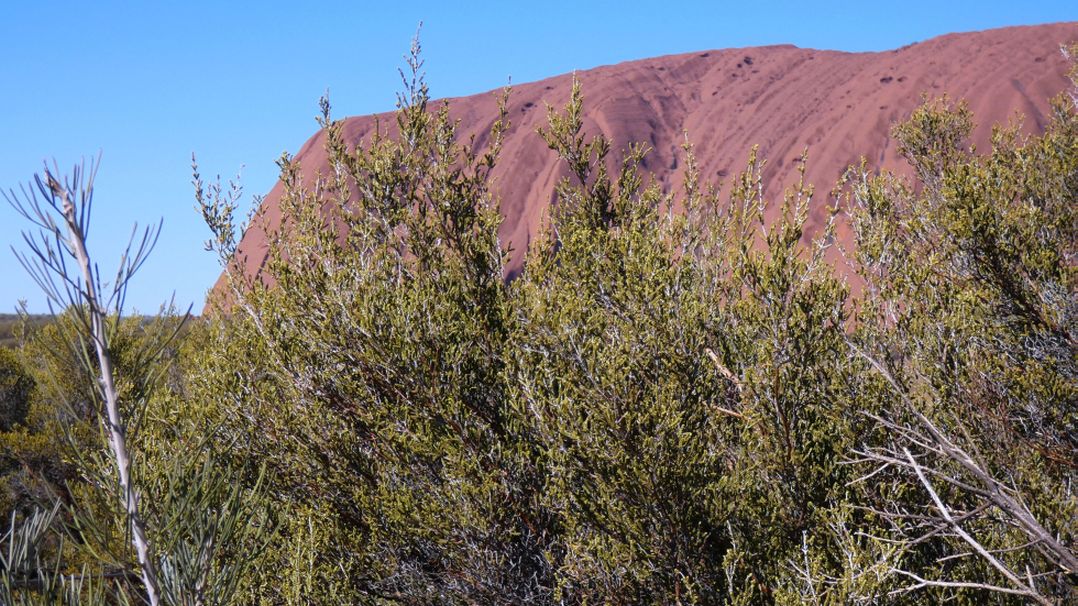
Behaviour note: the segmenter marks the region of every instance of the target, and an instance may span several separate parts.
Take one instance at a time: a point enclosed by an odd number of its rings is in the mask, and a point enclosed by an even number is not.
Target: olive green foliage
[[[823,261],[829,231],[806,250],[803,227],[813,192],[798,183],[777,204],[764,199],[755,155],[724,199],[691,168],[682,193],[685,214],[672,212],[676,199],[647,184],[638,167],[646,149],[632,146],[619,167],[609,161],[610,142],[582,133],[580,87],[541,135],[570,168],[544,234],[529,252],[521,277],[507,283],[497,207],[488,187],[506,117],[496,117],[481,153],[475,140],[460,143],[446,107],[431,108],[420,78],[410,78],[394,125],[351,148],[322,104],[330,171],[314,183],[300,183],[298,166],[282,159],[284,229],[272,233],[264,283],[252,283],[233,267],[235,190],[196,179],[196,190],[226,266],[228,315],[218,315],[193,378],[207,417],[243,455],[263,460],[281,519],[281,539],[264,555],[250,599],[263,603],[709,603],[774,601],[802,558],[807,537],[823,545],[831,521],[854,517],[844,505],[851,468],[841,465],[864,419],[850,410],[846,384],[855,369],[845,343],[846,289]]]
[[[18,316],[9,314],[0,314],[0,347],[9,348],[14,348],[17,344],[16,332],[18,327],[19,321]]]
[[[70,348],[80,346],[73,310],[29,335],[13,360],[31,387],[25,394],[28,411],[18,425],[0,435],[4,464],[5,539],[20,559],[0,576],[0,591],[9,591],[10,603],[140,603],[141,590],[124,515],[117,502],[113,471],[102,433],[94,366],[82,365],[83,356]],[[165,604],[189,604],[197,586],[205,603],[229,603],[273,521],[250,494],[258,476],[247,486],[205,446],[212,429],[187,423],[185,386],[177,362],[185,352],[170,343],[181,318],[166,314],[155,321],[137,317],[117,321],[109,342],[125,410],[131,420],[129,438],[140,454],[135,472],[142,491],[153,538],[158,550]],[[199,341],[199,326],[187,330],[185,348]],[[218,545],[227,545],[227,560]]]
[[[19,371],[27,388],[20,391],[19,417],[0,434],[0,448],[4,458],[3,491],[6,512],[16,511],[25,515],[38,507],[50,509],[53,501],[66,498],[66,482],[76,474],[70,453],[87,444],[93,427],[86,425],[91,416],[87,397],[92,398],[93,380],[71,354],[64,336],[72,327],[70,315],[60,315],[55,321],[23,334],[20,349],[1,351]]]
[[[9,431],[15,426],[24,422],[28,411],[30,393],[33,387],[33,380],[22,366],[16,354],[8,349],[0,349],[0,431]]]
[[[4,194],[15,210],[41,231],[25,238],[30,250],[18,256],[45,291],[51,303],[66,308],[43,328],[24,335],[15,362],[27,376],[19,379],[24,400],[12,427],[0,434],[5,462],[15,462],[2,471],[9,524],[2,538],[7,553],[0,564],[0,604],[230,604],[272,526],[272,517],[258,504],[259,480],[240,481],[241,470],[220,461],[210,444],[213,429],[192,424],[184,410],[187,399],[175,339],[186,318],[169,309],[152,319],[119,315],[127,284],[153,243],[152,229],[137,248],[130,246],[107,293],[85,248],[95,165],[86,171],[76,170],[62,182],[48,169],[19,195]],[[67,263],[78,265],[80,274],[72,274]]]
[[[51,320],[51,316],[36,314],[0,314],[0,348],[15,349],[19,346],[21,336],[29,329],[37,328],[46,324]]]
[[[0,432],[0,446],[6,463],[4,496],[15,509],[24,512],[35,506],[47,506],[57,499],[70,500],[67,482],[77,476],[81,455],[101,447],[97,423],[97,379],[91,374],[96,367],[84,365],[78,337],[78,327],[74,312],[69,311],[46,323],[39,323],[23,334],[18,350],[0,350],[5,370],[20,389],[8,393],[19,395],[11,401],[12,410],[21,411],[13,423]],[[167,316],[160,318],[131,317],[117,322],[110,345],[111,354],[121,376],[120,387],[125,402],[138,402],[177,388],[175,355],[169,353],[158,363],[148,364],[149,349],[153,344],[168,338],[175,329],[179,319]],[[133,407],[129,412],[136,413],[141,409]]]
[[[276,285],[246,293],[236,285],[237,315],[217,325],[218,336],[206,350],[203,396],[218,404],[216,423],[270,466],[267,475],[287,520],[281,530],[285,537],[264,561],[263,594],[268,602],[383,600],[530,602],[549,592],[551,568],[545,557],[550,523],[533,509],[542,485],[527,442],[509,409],[504,368],[513,322],[497,234],[501,216],[487,189],[505,114],[493,126],[487,154],[460,147],[445,106],[430,111],[425,84],[414,78],[402,99],[394,137],[377,134],[366,149],[345,150],[339,124],[323,116],[334,172],[316,184],[299,184],[297,167],[287,159],[281,162],[287,228],[274,243],[267,268]],[[217,244],[231,241],[219,231]]]
[[[2,475],[3,491],[0,495],[0,511],[7,513],[18,508],[16,504],[28,493],[27,478],[17,478],[27,470],[43,468],[41,464],[27,464],[18,454],[32,450],[30,436],[20,429],[25,426],[30,410],[31,393],[34,387],[34,381],[15,352],[11,350],[0,348],[0,449],[0,475]]]
[[[1059,100],[1046,134],[1026,137],[1016,128],[998,128],[989,154],[977,155],[966,143],[973,120],[966,108],[930,100],[893,134],[914,172],[912,180],[852,168],[821,233],[805,233],[806,216],[820,201],[803,181],[780,193],[761,191],[766,164],[754,152],[724,190],[701,179],[688,141],[682,189],[667,195],[640,168],[648,149],[631,143],[614,162],[612,141],[583,132],[584,97],[579,85],[539,134],[568,169],[541,234],[529,247],[521,274],[509,281],[493,172],[508,123],[506,90],[485,134],[464,140],[446,105],[430,102],[416,43],[395,120],[354,145],[321,102],[329,170],[311,182],[288,156],[281,158],[283,226],[269,233],[269,256],[257,280],[241,271],[234,217],[242,191],[194,176],[196,195],[226,273],[216,311],[172,341],[178,318],[114,322],[109,346],[118,366],[139,487],[166,604],[706,604],[1069,603],[1074,601],[1078,447],[1077,265],[1078,115],[1070,99]],[[10,547],[0,569],[0,600],[139,602],[141,585],[99,427],[99,390],[74,326],[61,318],[2,361],[4,382],[31,390],[5,409],[5,453],[32,448],[7,436],[32,436],[63,471],[47,483],[66,505],[33,509],[25,496],[4,540]],[[844,260],[861,276],[852,290],[828,260],[836,220],[850,222],[857,244]],[[58,570],[84,585],[56,586]]]
[[[995,129],[991,153],[977,156],[965,143],[973,124],[965,106],[952,107],[944,100],[926,104],[894,132],[903,153],[916,171],[918,188],[889,176],[863,179],[854,190],[858,257],[867,283],[857,337],[891,400],[879,419],[890,434],[864,450],[871,461],[891,464],[873,480],[882,497],[875,505],[891,524],[879,534],[909,542],[904,569],[912,583],[962,580],[1011,590],[1035,601],[1074,600],[1078,506],[1073,487],[1078,460],[1078,265],[1078,117],[1070,100],[1054,103],[1054,118],[1043,137],[1024,137],[1016,126]],[[944,507],[961,519],[963,530],[997,560],[991,567],[950,524],[940,524]],[[983,604],[992,594],[971,589],[968,600]],[[917,467],[927,471],[924,481],[916,479]],[[943,506],[933,502],[930,489],[936,490]]]
[[[781,202],[779,219],[759,236],[768,202],[760,196],[760,165],[753,156],[724,205],[713,190],[698,183],[690,147],[685,217],[669,213],[674,200],[645,185],[636,170],[644,150],[632,147],[615,179],[606,177],[603,157],[609,146],[600,136],[584,143],[579,115],[582,102],[578,86],[564,114],[552,113],[545,139],[571,167],[577,183],[563,182],[549,235],[536,249],[513,290],[519,315],[514,371],[517,413],[535,436],[547,476],[543,502],[560,521],[558,597],[575,602],[623,602],[627,603],[722,602],[730,588],[762,599],[781,570],[775,565],[800,544],[801,532],[813,526],[841,472],[834,463],[850,428],[833,402],[831,378],[844,364],[842,288],[821,263],[822,254],[805,255],[799,243],[811,192],[799,186]]]

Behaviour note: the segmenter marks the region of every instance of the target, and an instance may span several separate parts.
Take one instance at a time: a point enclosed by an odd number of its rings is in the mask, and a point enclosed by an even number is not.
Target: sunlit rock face
[[[852,53],[779,46],[701,51],[622,63],[576,73],[583,86],[586,133],[602,133],[614,142],[613,164],[629,142],[644,142],[652,148],[644,166],[664,188],[677,189],[686,170],[681,147],[687,136],[694,145],[702,177],[722,182],[744,168],[751,146],[759,144],[761,157],[767,159],[763,185],[774,199],[797,182],[797,158],[808,149],[807,179],[819,192],[809,217],[810,231],[826,220],[825,195],[847,167],[865,157],[872,169],[906,170],[888,133],[891,125],[906,118],[926,94],[967,100],[978,125],[972,143],[987,150],[993,125],[1008,122],[1021,113],[1027,132],[1039,132],[1047,122],[1050,99],[1068,87],[1068,65],[1059,46],[1078,40],[1078,22],[946,35],[887,52]],[[509,109],[512,126],[506,137],[494,184],[505,219],[501,229],[502,244],[514,248],[508,272],[518,270],[530,239],[535,236],[553,199],[556,183],[567,173],[535,131],[546,122],[546,105],[559,107],[568,100],[573,75],[568,74],[513,87]],[[239,257],[244,272],[258,276],[266,256],[266,232],[281,226],[279,183],[265,198],[255,220],[242,238]],[[481,144],[497,115],[497,90],[450,100],[451,114],[460,121],[460,137],[476,136]],[[328,167],[323,135],[318,132],[295,154],[308,183]],[[356,144],[368,138],[377,124],[393,125],[392,115],[349,117],[344,127],[345,138]],[[839,243],[849,244],[849,231],[839,226]]]

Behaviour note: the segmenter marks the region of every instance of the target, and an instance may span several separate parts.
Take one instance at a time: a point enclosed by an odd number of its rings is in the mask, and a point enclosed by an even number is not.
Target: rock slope
[[[757,143],[767,162],[763,185],[774,198],[796,181],[796,160],[806,147],[810,156],[805,178],[826,193],[846,168],[864,155],[875,169],[903,170],[903,165],[888,134],[891,125],[906,118],[926,94],[967,100],[978,125],[972,141],[981,149],[987,147],[993,123],[1005,123],[1021,113],[1026,130],[1037,133],[1046,124],[1050,98],[1067,88],[1067,65],[1059,46],[1078,40],[1077,22],[946,35],[887,52],[852,53],[777,46],[703,51],[627,62],[576,73],[584,89],[586,133],[602,132],[614,142],[615,153],[634,140],[651,146],[646,166],[664,186],[679,185],[684,169],[680,148],[686,132],[694,144],[702,175],[719,180],[744,168],[750,148]],[[535,131],[546,121],[545,104],[560,106],[568,100],[572,74],[514,86],[510,104],[512,123],[495,176],[505,220],[501,230],[502,242],[514,248],[513,267],[519,267],[523,250],[539,227],[564,171]],[[265,259],[266,231],[280,226],[280,183],[264,199],[257,219],[242,237],[240,249],[244,271],[257,275]],[[462,136],[487,133],[496,114],[496,91],[450,100],[452,115],[460,120]],[[326,169],[325,137],[318,132],[295,154],[307,179]],[[350,117],[343,128],[347,139],[357,143],[371,134],[376,116]],[[810,213],[810,224],[818,225],[826,214],[822,203]]]

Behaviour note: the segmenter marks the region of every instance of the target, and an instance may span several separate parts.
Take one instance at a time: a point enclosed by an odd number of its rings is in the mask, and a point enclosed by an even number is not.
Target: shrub
[[[944,101],[928,102],[893,133],[915,173],[911,180],[852,169],[822,233],[804,232],[814,189],[800,181],[778,198],[765,196],[756,151],[725,193],[700,179],[690,144],[684,146],[686,174],[680,194],[666,195],[640,171],[647,148],[631,144],[614,164],[608,139],[583,133],[580,85],[539,134],[569,168],[543,232],[527,253],[522,274],[508,282],[497,201],[489,183],[507,121],[506,90],[484,146],[461,141],[446,105],[431,107],[416,44],[395,123],[353,146],[321,102],[330,172],[306,184],[292,158],[281,158],[283,228],[269,233],[269,256],[260,281],[238,272],[234,215],[241,190],[194,178],[196,195],[224,267],[226,293],[213,316],[173,342],[180,319],[123,320],[80,299],[20,352],[34,387],[28,408],[8,407],[20,425],[3,437],[35,435],[47,453],[62,452],[65,507],[26,510],[13,519],[0,572],[0,600],[152,602],[150,569],[163,603],[576,604],[817,604],[1070,602],[1074,601],[1078,389],[1076,341],[1078,114],[1072,101],[1061,99],[1045,135],[1022,137],[1017,128],[997,129],[991,153],[979,156],[966,147],[972,117]],[[133,554],[131,504],[116,483],[117,451],[100,430],[102,401],[112,399],[125,422],[149,556]],[[848,220],[858,241],[849,261],[861,275],[854,294],[826,260],[836,220]],[[103,365],[93,363],[94,344],[115,370],[115,394],[100,389]]]
[[[1078,459],[1078,357],[1076,353],[1078,222],[1078,116],[1071,101],[1060,98],[1044,136],[1021,137],[1017,126],[995,129],[991,154],[975,155],[964,143],[972,127],[968,109],[941,101],[928,103],[894,131],[902,152],[917,172],[914,186],[888,175],[859,180],[854,190],[858,260],[866,283],[857,336],[858,350],[871,365],[864,374],[881,384],[875,397],[887,400],[876,419],[880,434],[860,448],[865,460],[878,466],[879,496],[898,497],[890,503],[877,499],[875,508],[886,521],[884,533],[906,547],[905,563],[894,570],[914,586],[944,589],[936,595],[963,595],[974,601],[987,600],[992,592],[1012,593],[1042,603],[1073,599],[1078,505],[1073,488]]]
[[[9,431],[25,421],[29,408],[29,400],[31,391],[33,387],[33,381],[27,373],[13,351],[6,349],[0,349],[0,431]]]
[[[46,507],[11,513],[9,530],[2,536],[7,550],[0,569],[0,602],[5,604],[148,603],[178,604],[231,603],[257,550],[267,522],[257,502],[258,488],[234,481],[236,475],[205,446],[213,435],[200,426],[197,431],[168,405],[173,403],[166,379],[173,356],[166,351],[183,323],[170,310],[149,323],[120,315],[129,279],[141,265],[157,237],[153,228],[127,247],[114,281],[106,290],[86,247],[95,165],[86,170],[80,167],[62,182],[49,168],[18,196],[5,194],[14,209],[41,231],[25,237],[30,252],[17,255],[51,303],[66,310],[24,344],[22,352],[36,384],[24,427],[1,435],[6,454],[14,453],[29,473],[38,472],[59,454],[71,473],[44,485],[64,489],[45,493]],[[46,462],[27,462],[26,453],[38,453]]]
[[[218,315],[193,382],[224,439],[270,465],[268,476],[285,539],[265,555],[258,598],[275,604],[314,601],[498,603],[724,601],[732,595],[768,601],[785,565],[840,497],[846,469],[836,463],[854,432],[840,396],[848,357],[843,340],[845,290],[822,261],[823,244],[813,254],[800,247],[810,190],[801,186],[786,196],[782,220],[761,239],[763,206],[755,158],[725,204],[693,174],[686,186],[689,214],[671,215],[672,199],[645,185],[637,166],[645,151],[633,147],[619,172],[608,171],[607,141],[580,133],[580,89],[543,135],[576,176],[562,185],[547,234],[529,254],[523,274],[510,284],[503,281],[505,253],[496,237],[500,218],[487,187],[505,117],[495,123],[486,153],[458,144],[446,108],[429,111],[426,88],[417,77],[400,103],[394,138],[382,132],[354,149],[346,146],[325,102],[323,118],[332,171],[316,183],[299,183],[299,170],[287,157],[281,162],[286,228],[271,234],[266,287],[233,272],[232,193],[196,177],[196,189],[226,268],[232,315]]]

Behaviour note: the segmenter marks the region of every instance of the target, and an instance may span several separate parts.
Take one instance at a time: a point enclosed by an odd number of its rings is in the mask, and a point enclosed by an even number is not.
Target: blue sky
[[[47,158],[55,158],[62,169],[101,151],[104,156],[98,181],[91,249],[104,271],[112,268],[133,223],[164,221],[164,232],[155,253],[131,287],[127,308],[152,313],[175,292],[177,302],[199,310],[219,270],[215,259],[201,247],[208,234],[194,208],[189,168],[191,152],[197,153],[204,175],[242,173],[247,194],[266,193],[275,181],[275,160],[282,151],[294,152],[314,131],[318,97],[329,89],[337,117],[392,110],[399,81],[396,71],[420,20],[429,83],[435,96],[458,96],[486,91],[504,85],[622,61],[696,50],[789,43],[804,47],[859,51],[890,49],[950,32],[1078,19],[1078,6],[1073,2],[733,2],[559,2],[536,0],[526,3],[393,2],[126,2],[102,0],[93,3],[7,0],[0,41],[0,186],[6,190],[28,180]],[[32,312],[45,310],[44,300],[8,248],[22,245],[19,231],[26,226],[6,204],[0,204],[0,313],[14,311],[18,300],[26,299]]]

